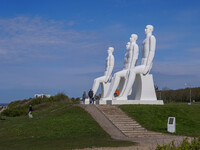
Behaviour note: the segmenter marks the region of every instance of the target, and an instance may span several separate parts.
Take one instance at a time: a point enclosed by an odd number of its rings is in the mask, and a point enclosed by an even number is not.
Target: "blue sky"
[[[189,83],[194,87],[200,86],[200,5],[200,1],[196,0],[189,1],[185,0],[83,0],[0,0],[0,86],[0,103],[8,102],[19,99],[23,99],[31,97],[36,93],[48,93],[53,95],[59,92],[63,92],[70,96],[76,97],[81,96],[84,90],[88,91],[92,86],[94,78],[98,77],[103,75],[105,67],[105,60],[107,56],[107,48],[112,45],[115,49],[114,53],[115,59],[115,66],[114,73],[122,69],[123,59],[125,52],[125,46],[128,41],[131,34],[135,32],[138,36],[138,44],[141,51],[141,42],[145,37],[144,31],[146,24],[152,24],[155,29],[153,33],[157,40],[157,44],[153,67],[151,71],[154,77],[154,81],[161,89],[166,86],[172,89],[185,88],[185,83]],[[138,62],[140,62],[141,54],[140,54]]]

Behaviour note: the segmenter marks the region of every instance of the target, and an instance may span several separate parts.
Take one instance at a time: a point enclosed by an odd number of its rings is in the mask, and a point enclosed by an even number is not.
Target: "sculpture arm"
[[[151,36],[149,40],[149,53],[146,66],[144,72],[144,74],[148,74],[146,73],[150,72],[151,67],[152,67],[153,60],[155,53],[156,44],[156,40],[154,36]]]
[[[130,70],[131,66],[132,58],[133,52],[131,50],[129,53],[129,58],[127,64],[127,69]]]
[[[123,69],[127,69],[127,51],[124,57]]]
[[[139,49],[137,44],[134,44],[134,48],[133,52],[132,56],[133,54],[132,59],[132,60],[130,64],[130,69],[133,69],[135,67],[138,57],[139,50],[137,49]]]
[[[112,56],[110,56],[107,69],[106,70],[105,74],[106,78],[105,77],[105,82],[109,82],[108,81],[110,78],[111,77],[114,66],[114,57]]]
[[[130,48],[128,52],[128,56],[127,65],[127,69],[130,70],[133,57],[134,44],[131,43]]]

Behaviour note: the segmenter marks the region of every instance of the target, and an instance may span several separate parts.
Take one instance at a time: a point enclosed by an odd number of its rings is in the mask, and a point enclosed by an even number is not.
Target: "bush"
[[[80,103],[81,99],[79,98],[73,98],[72,96],[71,100],[73,103],[78,104]]]
[[[62,101],[71,102],[70,98],[66,95],[62,93],[60,93],[56,94],[53,98],[52,96],[53,99],[51,100],[56,101]]]
[[[166,145],[162,145],[164,146],[158,145],[156,149],[157,150],[200,150],[200,136],[199,138],[195,138],[190,142],[188,142],[188,138],[185,138],[181,144],[181,146],[180,144],[177,148],[175,145],[173,140],[171,143],[170,143]]]
[[[13,108],[9,108],[3,111],[1,115],[10,117],[14,117],[23,115],[27,114],[27,108],[23,107],[17,107]]]

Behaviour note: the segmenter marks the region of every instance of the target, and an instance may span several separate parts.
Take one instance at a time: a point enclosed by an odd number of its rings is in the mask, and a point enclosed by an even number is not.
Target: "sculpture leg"
[[[129,76],[130,77],[131,75],[131,80],[129,77],[128,79],[129,81],[125,83],[125,85],[121,93],[122,94],[120,94],[118,99],[122,99],[120,100],[124,99],[122,100],[127,100],[127,96],[128,96],[130,90],[134,83],[136,74],[134,71],[130,71]]]
[[[106,97],[106,99],[112,99],[113,96],[115,91],[116,91],[117,88],[119,84],[121,77],[124,77],[126,75],[127,71],[128,70],[124,70],[119,72],[118,72],[114,74],[114,77],[111,83],[108,93]]]
[[[141,65],[134,68],[135,69],[130,70],[129,75],[125,82],[124,87],[118,98],[115,99],[119,100],[127,100],[127,97],[130,92],[131,89],[135,81],[136,74],[138,73],[142,73],[145,67],[144,65]]]
[[[99,87],[100,83],[105,81],[106,76],[101,76],[103,77],[96,78],[94,81],[92,91],[93,89],[93,95],[95,96],[96,93]]]

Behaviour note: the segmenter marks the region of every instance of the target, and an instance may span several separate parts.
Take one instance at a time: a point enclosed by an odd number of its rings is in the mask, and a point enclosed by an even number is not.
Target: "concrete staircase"
[[[99,110],[112,122],[114,126],[116,126],[125,136],[130,137],[149,137],[162,136],[162,133],[160,133],[148,131],[140,125],[134,120],[128,116],[120,109],[117,106],[113,105],[96,105]]]

